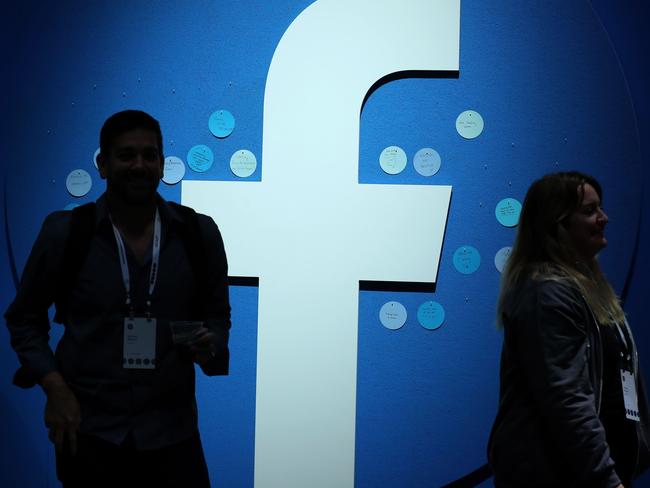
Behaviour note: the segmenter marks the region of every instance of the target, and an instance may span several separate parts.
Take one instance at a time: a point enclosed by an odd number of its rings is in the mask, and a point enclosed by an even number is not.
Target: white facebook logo
[[[232,276],[259,276],[259,298],[255,452],[255,486],[260,487],[345,487],[354,485],[355,419],[358,318],[358,285],[360,280],[423,282],[435,282],[451,194],[450,186],[366,185],[358,184],[359,126],[361,104],[371,85],[388,74],[409,70],[458,71],[460,0],[318,0],[297,17],[281,39],[270,66],[265,91],[261,182],[184,181],[182,189],[183,203],[212,216],[222,230]]]

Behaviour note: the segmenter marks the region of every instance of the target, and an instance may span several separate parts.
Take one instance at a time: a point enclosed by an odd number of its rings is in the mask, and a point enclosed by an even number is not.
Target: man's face
[[[120,198],[127,203],[135,205],[151,202],[155,196],[163,171],[164,160],[158,145],[156,133],[145,129],[135,129],[124,133],[114,139],[109,154],[100,154],[98,158],[98,165],[101,177],[107,180],[107,190],[109,194]]]

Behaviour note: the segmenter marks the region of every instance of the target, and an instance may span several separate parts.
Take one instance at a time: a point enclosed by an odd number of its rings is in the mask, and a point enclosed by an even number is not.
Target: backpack
[[[95,219],[96,205],[94,201],[74,208],[71,212],[70,230],[66,239],[61,266],[60,270],[67,270],[67,273],[60,273],[60,283],[54,296],[55,313],[53,321],[57,323],[64,324],[66,320],[70,298],[80,272],[86,261],[93,237],[95,233]],[[194,308],[197,312],[202,313],[207,295],[207,274],[205,264],[207,254],[199,225],[197,213],[191,208],[172,202],[166,202],[184,217],[177,230],[182,239],[190,264],[193,273],[198,283],[198,292]],[[24,388],[32,388],[37,382],[29,370],[21,366],[14,375],[13,381],[14,385]]]

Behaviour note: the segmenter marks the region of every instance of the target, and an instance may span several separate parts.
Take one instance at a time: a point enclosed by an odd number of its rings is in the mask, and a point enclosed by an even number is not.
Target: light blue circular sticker
[[[461,113],[456,120],[456,128],[458,133],[465,139],[473,139],[479,136],[482,132],[484,128],[484,122],[482,116],[477,112],[472,110],[468,110]]]
[[[472,274],[479,268],[481,260],[480,255],[477,249],[471,246],[466,245],[458,248],[453,255],[453,262],[455,267],[460,273],[467,274]]]
[[[497,270],[502,273],[504,268],[507,261],[510,256],[512,250],[513,249],[509,246],[501,248],[495,255],[494,263]]]
[[[170,156],[165,158],[164,162],[163,175],[162,181],[168,185],[172,185],[176,184],[182,180],[185,174],[186,170],[184,162],[179,158],[175,156]]]
[[[386,303],[381,307],[379,315],[380,321],[384,327],[393,330],[399,329],[405,324],[407,317],[407,312],[405,307],[400,303],[395,301],[391,301]]]
[[[500,224],[506,227],[514,227],[518,225],[518,223],[522,207],[521,203],[517,200],[513,198],[505,198],[496,205],[495,212],[496,218]]]
[[[445,317],[445,311],[441,304],[434,301],[429,301],[422,303],[418,309],[417,316],[420,325],[426,329],[430,330],[434,330],[438,328],[443,324]]]
[[[92,180],[90,174],[86,171],[82,169],[76,169],[69,173],[66,179],[66,187],[68,192],[75,197],[83,197],[89,192],[92,186]]]
[[[93,156],[93,161],[95,168],[98,168],[98,165],[97,158],[99,155],[101,151],[100,147],[99,149],[98,147]]]
[[[257,161],[255,155],[249,150],[242,149],[237,151],[231,156],[230,163],[231,172],[237,176],[243,178],[251,176],[255,172],[257,165]]]
[[[208,146],[202,145],[196,145],[189,150],[187,157],[187,162],[191,169],[196,172],[204,172],[209,170],[213,164],[214,158],[212,150]]]
[[[439,170],[441,166],[441,158],[438,152],[431,148],[423,148],[417,151],[413,159],[413,166],[420,175],[429,177],[435,175]]]
[[[70,211],[77,207],[81,205],[81,204],[73,202],[68,204],[64,207],[64,210],[66,210]]]
[[[214,136],[218,138],[226,138],[232,133],[235,127],[235,120],[232,114],[226,110],[221,109],[212,113],[209,119],[209,129]]]
[[[403,149],[397,146],[388,146],[381,152],[379,160],[380,165],[383,171],[389,174],[393,175],[401,173],[405,168],[407,164],[407,156]]]

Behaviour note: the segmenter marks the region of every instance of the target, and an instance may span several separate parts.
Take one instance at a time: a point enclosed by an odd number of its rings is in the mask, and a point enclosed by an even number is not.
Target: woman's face
[[[583,187],[583,197],[580,205],[569,217],[567,229],[571,241],[578,255],[582,260],[587,261],[591,260],[599,251],[607,245],[607,241],[604,235],[604,231],[605,227],[608,222],[608,217],[600,206],[601,202],[597,192],[590,184],[585,183]]]

